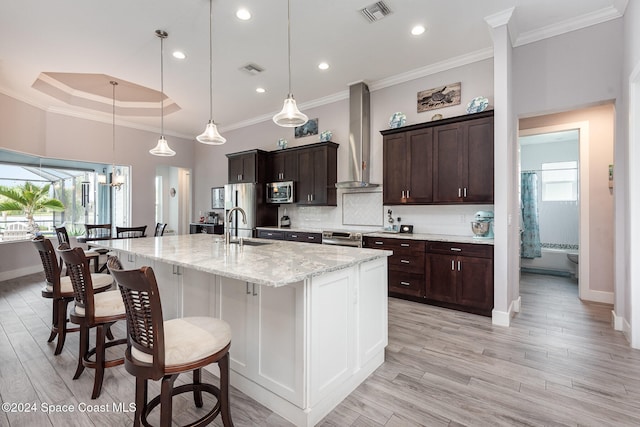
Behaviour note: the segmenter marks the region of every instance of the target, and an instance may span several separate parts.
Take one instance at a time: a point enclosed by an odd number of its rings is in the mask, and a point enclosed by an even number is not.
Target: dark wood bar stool
[[[216,396],[217,401],[212,410],[201,418],[189,424],[189,427],[208,425],[220,413],[225,427],[233,426],[230,410],[228,393],[229,383],[229,350],[231,343],[231,328],[224,320],[208,317],[188,317],[163,321],[161,303],[155,276],[151,267],[123,271],[118,258],[109,258],[108,267],[120,287],[127,314],[127,347],[125,355],[125,369],[136,378],[136,407],[134,426],[148,425],[147,418],[153,409],[160,403],[160,425],[166,427],[172,425],[172,397],[185,392],[193,392],[195,407],[203,407],[202,392]],[[201,368],[212,363],[218,363],[220,370],[220,387],[201,382]],[[161,394],[147,403],[148,380],[161,380]],[[178,374],[193,371],[193,383],[173,387]]]
[[[165,229],[167,225],[166,223],[156,223],[154,234],[154,237],[163,236]]]
[[[79,325],[80,335],[79,355],[77,368],[73,378],[77,380],[86,367],[95,369],[95,376],[92,399],[96,398],[100,395],[105,368],[116,366],[125,363],[123,358],[105,360],[105,355],[107,348],[126,343],[127,339],[119,339],[107,343],[105,338],[111,326],[117,321],[126,319],[124,305],[119,291],[115,290],[99,293],[93,291],[92,280],[83,250],[79,248],[70,249],[67,244],[63,244],[57,249],[67,266],[72,285],[75,304],[70,316],[72,322]],[[95,347],[89,350],[89,335],[90,329],[95,327],[96,331]],[[95,360],[89,359],[95,355]]]
[[[73,289],[70,277],[66,276],[61,277],[61,269],[54,249],[50,240],[40,236],[32,240],[36,247],[39,253],[45,275],[46,285],[41,292],[43,297],[53,299],[51,332],[48,342],[52,342],[57,336],[58,338],[54,354],[57,355],[61,353],[65,342],[67,332],[76,332],[80,328],[67,328],[67,311],[68,303],[73,300]],[[92,274],[92,284],[94,292],[100,292],[105,291],[111,287],[114,279],[108,274]]]
[[[116,238],[135,238],[146,237],[146,230],[147,226],[145,224],[144,226],[126,227],[122,227],[116,226]]]
[[[95,273],[99,273],[99,259],[100,253],[93,249],[84,250],[85,255],[89,263],[93,260],[94,264],[94,269]],[[56,227],[55,230],[58,241],[58,246],[64,243],[68,243],[71,248],[71,244],[66,227],[62,226],[63,227]],[[62,268],[62,261],[60,264]]]

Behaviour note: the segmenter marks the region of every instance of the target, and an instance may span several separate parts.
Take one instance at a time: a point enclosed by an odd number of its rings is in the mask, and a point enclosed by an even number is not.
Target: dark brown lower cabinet
[[[427,246],[427,281],[425,291],[425,297],[429,302],[451,308],[455,308],[474,313],[489,316],[493,308],[493,246],[487,245],[446,243],[442,242],[430,242]]]
[[[383,238],[364,236],[364,247],[390,250],[395,253],[388,258],[388,290],[390,296],[426,303],[487,316],[491,315],[493,307],[493,246],[481,244],[464,244],[448,242],[436,242],[396,238]]]

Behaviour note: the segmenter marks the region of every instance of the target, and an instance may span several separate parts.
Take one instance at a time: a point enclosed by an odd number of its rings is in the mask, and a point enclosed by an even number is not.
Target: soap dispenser
[[[289,216],[287,215],[287,211],[285,207],[283,216],[280,219],[280,227],[283,228],[289,228],[291,224],[291,222]]]

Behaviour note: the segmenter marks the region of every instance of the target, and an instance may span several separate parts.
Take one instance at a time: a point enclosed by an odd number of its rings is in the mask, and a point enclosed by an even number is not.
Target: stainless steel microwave
[[[266,202],[269,203],[279,204],[294,203],[294,181],[285,181],[283,182],[275,182],[266,184]]]

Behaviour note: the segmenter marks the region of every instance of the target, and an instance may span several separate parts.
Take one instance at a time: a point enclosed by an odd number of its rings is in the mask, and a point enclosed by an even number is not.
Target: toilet
[[[576,264],[575,277],[577,279],[578,279],[579,265],[578,267],[579,261],[579,254],[576,252],[569,252],[571,253],[567,253],[567,257],[572,263]]]

